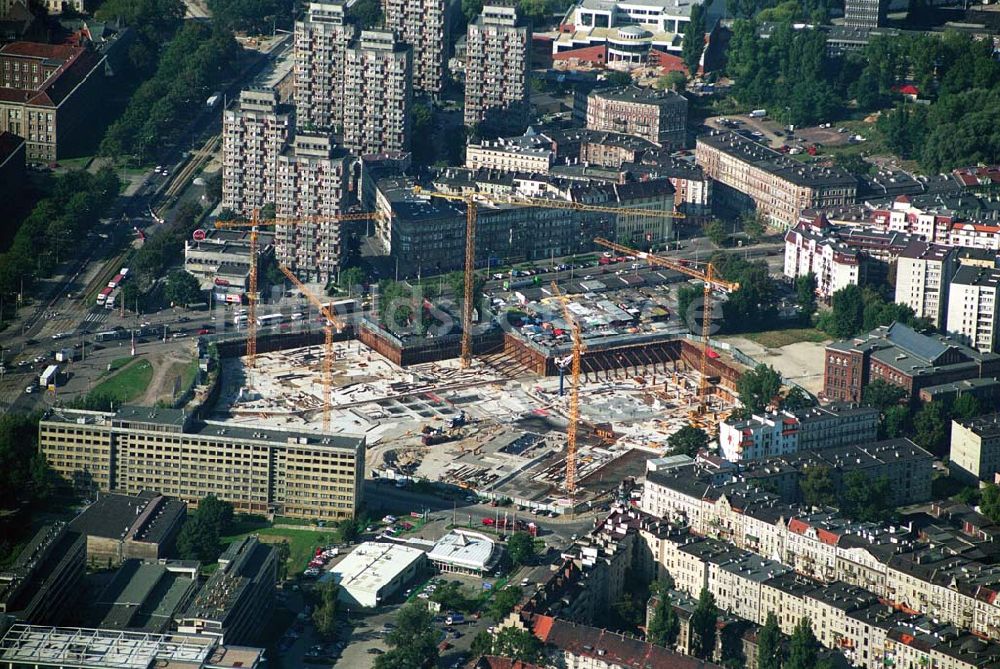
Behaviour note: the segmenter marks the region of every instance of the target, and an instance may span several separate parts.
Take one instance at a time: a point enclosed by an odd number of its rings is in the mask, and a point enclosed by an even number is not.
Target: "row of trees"
[[[833,479],[833,473],[828,466],[812,466],[804,471],[798,483],[803,502],[808,505],[818,507],[833,506],[846,516],[859,521],[889,521],[895,512],[891,502],[892,496],[889,481],[885,477],[873,480],[860,472],[851,472],[844,477],[839,491]]]
[[[165,46],[154,75],[142,83],[132,97],[123,115],[109,127],[100,146],[101,155],[119,159],[134,156],[140,163],[164,145],[177,141],[183,134],[188,124],[201,109],[203,102],[220,83],[236,74],[236,63],[241,48],[227,29],[198,22],[187,22]]]
[[[213,21],[219,26],[228,30],[252,34],[267,33],[278,27],[290,28],[295,4],[292,0],[208,0],[207,5],[213,16]]]
[[[89,231],[99,222],[100,218],[120,192],[120,181],[112,169],[104,168],[94,174],[84,171],[74,171],[52,178],[46,197],[39,201],[19,228],[8,251],[0,256],[0,294],[11,295],[18,293],[22,287],[27,290],[32,286],[34,278],[50,275],[58,263],[69,258]]]
[[[750,261],[734,253],[720,252],[713,253],[710,259],[714,266],[716,276],[725,280],[740,283],[740,288],[731,294],[721,308],[721,315],[714,307],[711,316],[716,328],[728,333],[750,332],[772,329],[778,312],[776,288],[765,261]],[[700,332],[704,306],[701,301],[703,294],[701,288],[683,283],[677,290],[678,312],[693,332]]]

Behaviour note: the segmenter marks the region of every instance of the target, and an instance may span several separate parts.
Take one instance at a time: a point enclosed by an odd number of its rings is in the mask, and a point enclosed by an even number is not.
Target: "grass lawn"
[[[110,363],[110,371],[112,372],[116,371],[120,369],[134,360],[135,359],[129,356],[119,358],[115,359]]]
[[[814,328],[792,328],[788,329],[776,330],[739,335],[767,348],[780,348],[787,345],[802,342],[813,342],[817,343],[830,340],[829,335]]]
[[[306,568],[309,561],[315,554],[315,549],[319,546],[334,543],[335,532],[326,533],[305,530],[279,529],[268,527],[263,527],[249,532],[223,537],[222,541],[226,544],[251,534],[257,534],[262,543],[280,543],[287,540],[290,546],[290,555],[288,569],[288,573],[290,577],[300,574]]]
[[[96,394],[104,394],[114,398],[121,402],[128,402],[144,394],[153,376],[153,367],[149,361],[142,359],[136,359],[133,364],[125,364],[115,373],[93,388],[92,392]]]

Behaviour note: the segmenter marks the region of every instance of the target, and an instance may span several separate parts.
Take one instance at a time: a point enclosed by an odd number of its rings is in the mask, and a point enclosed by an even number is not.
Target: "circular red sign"
[[[201,241],[205,240],[207,235],[205,230],[201,229],[196,229],[193,233],[193,239],[196,241]]]

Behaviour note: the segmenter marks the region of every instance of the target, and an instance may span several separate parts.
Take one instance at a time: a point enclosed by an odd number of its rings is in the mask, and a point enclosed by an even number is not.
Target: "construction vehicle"
[[[478,193],[457,194],[428,190],[416,185],[412,191],[416,194],[463,202],[466,206],[466,231],[464,269],[464,295],[462,314],[461,366],[466,369],[471,365],[472,353],[472,323],[474,300],[473,290],[475,265],[475,245],[478,208],[480,203],[492,205],[507,205],[556,209],[658,218],[685,218],[682,213],[650,209],[628,208],[585,204],[567,200]]]
[[[250,221],[216,221],[215,225],[217,229],[250,229],[249,247],[250,265],[249,287],[247,294],[247,326],[246,361],[248,386],[252,384],[252,377],[250,373],[256,367],[257,330],[256,306],[258,299],[258,255],[257,251],[259,228],[285,225],[292,226],[321,223],[379,219],[379,213],[359,213],[345,214],[333,217],[312,217],[301,219],[274,219],[260,220],[258,210],[254,209]]]
[[[709,345],[712,311],[710,307],[712,288],[719,289],[729,293],[734,292],[740,288],[739,283],[727,281],[716,276],[712,262],[698,263],[693,261],[668,258],[641,251],[601,238],[596,238],[595,243],[623,254],[632,255],[653,264],[675,271],[703,282],[702,354],[701,361],[701,375],[698,395],[699,405],[697,412],[691,416],[692,423],[698,427],[705,425],[702,417],[707,414],[708,391],[708,360],[712,353]],[[700,269],[697,265],[703,265],[705,269]]]

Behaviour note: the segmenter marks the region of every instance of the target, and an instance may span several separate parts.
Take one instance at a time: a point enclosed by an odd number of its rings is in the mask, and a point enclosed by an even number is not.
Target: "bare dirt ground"
[[[814,394],[822,390],[825,347],[825,343],[800,342],[773,349],[767,348],[747,339],[736,337],[726,340],[762,364],[771,366],[787,380],[797,383]]]
[[[194,353],[186,347],[182,350],[147,354],[147,359],[154,365],[154,375],[144,395],[135,403],[150,407],[160,400],[172,402],[174,394],[174,379],[182,374],[185,367],[190,364]]]

